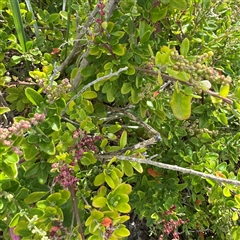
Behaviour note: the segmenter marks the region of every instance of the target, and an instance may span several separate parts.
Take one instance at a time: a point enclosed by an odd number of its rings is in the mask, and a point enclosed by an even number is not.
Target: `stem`
[[[78,227],[79,232],[81,236],[82,240],[85,240],[84,234],[81,221],[80,218],[78,210],[76,198],[74,190],[74,187],[73,186],[69,187],[69,188],[71,195],[73,207],[73,209],[75,216]]]
[[[75,95],[69,100],[62,112],[61,115],[62,117],[65,114],[66,110],[70,103],[70,102],[75,100],[76,99],[84,92],[90,87],[96,83],[101,81],[104,80],[108,79],[114,76],[118,76],[121,72],[125,71],[129,68],[127,66],[123,68],[120,68],[118,71],[109,73],[109,74],[102,77],[100,77],[91,82],[85,86]]]
[[[180,80],[166,74],[161,73],[162,79],[166,81],[169,80],[174,82],[177,81],[188,86],[192,86],[194,87],[195,85],[191,83]],[[214,97],[221,99],[228,104],[232,105],[230,104],[234,103],[228,98],[223,97],[221,96],[217,93],[210,90],[202,90],[206,93]],[[146,73],[153,76],[158,76],[158,72],[153,71],[153,70],[141,68],[139,67],[135,67],[136,70],[139,71]]]
[[[137,162],[141,164],[147,164],[155,166],[161,168],[165,169],[170,170],[181,172],[185,174],[189,174],[199,176],[199,177],[211,179],[220,183],[225,183],[237,186],[240,186],[240,181],[237,180],[227,179],[215,176],[215,175],[204,173],[194,170],[181,167],[174,165],[167,164],[163,163],[157,162],[151,160],[149,160],[159,155],[155,155],[150,158],[146,159],[144,159],[136,158],[128,156],[117,156],[117,158],[118,160],[129,161]]]

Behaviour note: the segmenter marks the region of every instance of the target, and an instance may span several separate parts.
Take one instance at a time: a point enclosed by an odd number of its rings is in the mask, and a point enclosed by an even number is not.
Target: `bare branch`
[[[83,68],[89,65],[89,62],[85,59],[88,57],[89,53],[89,49],[87,49],[84,53],[81,58],[82,58],[81,63],[80,61],[80,66],[78,70],[76,75],[72,81],[72,90],[76,89],[77,85],[78,86],[82,79],[83,78],[80,73]],[[108,21],[112,15],[112,14],[116,7],[119,2],[119,0],[109,0],[107,3],[106,7],[107,9],[107,16],[106,20]]]
[[[118,160],[129,161],[137,162],[141,164],[147,164],[161,168],[165,169],[170,170],[181,172],[185,174],[189,174],[201,177],[202,178],[206,178],[211,179],[218,182],[219,183],[224,183],[233,185],[238,186],[240,186],[240,181],[236,180],[221,178],[214,175],[200,172],[195,170],[189,169],[188,169],[174,165],[167,164],[153,161],[151,159],[159,155],[155,155],[148,159],[143,159],[126,156],[117,156],[117,158]]]
[[[71,101],[75,100],[76,99],[84,92],[90,87],[96,83],[101,81],[104,80],[108,79],[114,76],[118,76],[121,72],[125,71],[129,68],[127,66],[123,68],[120,68],[117,72],[113,72],[112,74],[112,72],[107,75],[104,76],[96,79],[85,86],[75,95],[69,100],[61,114],[62,117],[66,111],[67,108]]]
[[[178,81],[185,85],[189,86],[193,86],[194,87],[195,85],[191,83],[177,79],[173,77],[166,74],[161,73],[162,79],[166,81],[168,80],[173,81]],[[206,93],[214,97],[221,99],[228,104],[232,104],[234,102],[228,98],[223,97],[221,96],[217,93],[210,90],[202,90]],[[148,73],[148,74],[153,76],[156,77],[158,76],[158,72],[153,71],[153,70],[141,68],[139,67],[135,67],[135,69],[144,73]]]

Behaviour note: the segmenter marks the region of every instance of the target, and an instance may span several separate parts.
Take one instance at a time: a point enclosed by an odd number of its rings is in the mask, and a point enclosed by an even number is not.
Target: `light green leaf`
[[[100,197],[98,196],[94,198],[92,202],[92,205],[97,208],[101,208],[105,206],[106,205],[107,199],[104,197]]]
[[[170,6],[175,9],[181,10],[185,10],[187,6],[186,1],[184,0],[171,0],[170,2]]]
[[[126,237],[130,235],[130,231],[126,228],[125,227],[121,227],[121,228],[116,229],[113,234],[117,236],[118,237],[122,237],[120,238],[125,237]]]
[[[123,56],[125,53],[126,52],[126,48],[121,44],[117,44],[113,46],[112,45],[112,49],[113,53],[119,56]]]
[[[122,94],[126,94],[130,92],[132,88],[131,83],[129,82],[127,82],[123,84],[121,88],[121,92]]]
[[[103,173],[101,173],[97,175],[94,180],[94,186],[98,186],[102,185],[105,181],[105,177]]]
[[[0,107],[0,115],[4,114],[5,113],[10,111],[11,110],[7,107]]]
[[[124,130],[121,135],[120,140],[120,147],[123,148],[126,146],[127,142],[127,131]]]
[[[94,91],[86,91],[81,95],[86,99],[92,99],[97,97],[97,93]]]
[[[25,94],[29,101],[33,104],[37,106],[38,106],[42,105],[40,104],[43,103],[43,98],[40,93],[39,93],[35,90],[33,88],[27,87],[25,90]]]
[[[187,96],[180,91],[179,92],[175,89],[173,94],[172,97],[170,104],[172,111],[176,118],[180,120],[184,120],[189,118],[191,114],[191,101],[192,97],[188,96]]]
[[[10,178],[16,178],[16,177],[18,173],[17,167],[15,163],[11,164],[9,163],[5,163],[3,160],[2,164],[1,168],[2,168],[1,170]]]
[[[20,213],[16,213],[18,214],[14,214],[16,215],[14,216],[9,224],[10,229],[11,228],[15,227],[18,223],[20,218]]]
[[[46,195],[49,193],[47,192],[34,192],[30,194],[29,194],[27,198],[24,199],[24,202],[28,204],[31,204],[37,202]]]
[[[113,193],[114,195],[125,194],[130,194],[132,190],[132,188],[130,184],[123,183],[118,186],[116,188]]]
[[[180,51],[181,55],[186,56],[187,56],[187,55],[189,51],[189,44],[190,46],[189,39],[187,38],[185,38],[182,42],[180,46]]]
[[[219,94],[220,94],[220,96],[224,97],[228,97],[227,96],[229,93],[230,88],[229,84],[225,84],[221,86]]]
[[[81,71],[81,75],[84,77],[88,77],[93,76],[96,72],[95,68],[91,66],[88,66],[84,67]]]
[[[166,6],[165,8],[155,7],[151,12],[151,19],[153,23],[157,23],[156,22],[161,20],[161,19],[165,18],[165,17],[167,13],[168,8]]]

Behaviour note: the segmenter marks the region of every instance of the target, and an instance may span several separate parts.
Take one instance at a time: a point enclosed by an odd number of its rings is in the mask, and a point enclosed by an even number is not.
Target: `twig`
[[[155,166],[161,168],[165,169],[170,170],[181,172],[185,174],[189,174],[201,177],[202,178],[206,178],[211,179],[220,183],[225,183],[237,186],[240,186],[240,181],[236,180],[222,178],[215,176],[211,174],[203,173],[195,170],[189,169],[188,169],[174,165],[167,164],[153,161],[151,159],[159,155],[155,155],[150,158],[146,159],[143,159],[126,156],[117,156],[118,161],[119,160],[128,161],[137,162],[141,164],[147,164]]]
[[[126,110],[129,108],[123,109],[125,108],[108,107],[112,110],[110,111],[113,112],[121,113],[127,116],[128,118],[137,123],[147,130],[151,135],[155,135],[153,136],[160,141],[161,140],[161,136],[160,136],[159,132],[158,132],[152,127],[148,124],[143,121],[135,116],[131,113]]]
[[[96,79],[85,86],[75,95],[69,100],[62,112],[61,115],[62,117],[65,114],[66,110],[70,103],[72,101],[76,99],[84,92],[90,87],[96,83],[106,79],[108,79],[114,76],[118,76],[121,72],[125,71],[129,68],[127,66],[123,68],[121,68],[116,72],[112,72],[114,73],[110,72],[109,74],[102,77]]]
[[[188,86],[192,86],[194,87],[195,85],[191,83],[181,80],[175,78],[166,74],[161,73],[162,79],[166,81],[168,80],[175,81],[173,82],[178,81]],[[206,93],[214,97],[221,99],[228,104],[232,104],[234,102],[228,98],[223,97],[221,96],[217,93],[210,90],[202,90]],[[135,67],[135,69],[142,72],[147,73],[150,75],[158,77],[158,73],[152,70],[148,69],[141,68],[139,67]]]
[[[73,206],[73,210],[75,214],[76,221],[78,226],[79,232],[82,238],[82,240],[85,240],[84,233],[81,222],[80,217],[78,212],[78,208],[75,195],[74,188],[72,185],[70,188],[69,186],[69,188],[71,195]]]
[[[89,16],[86,22],[82,28],[80,32],[77,36],[72,49],[68,56],[57,69],[58,72],[63,72],[63,71],[69,64],[74,58],[82,49],[82,46],[79,47],[78,39],[82,39],[83,37],[87,32],[90,26],[92,25],[94,18],[98,12],[99,10],[97,6],[95,8]]]
[[[78,70],[76,75],[72,81],[72,88],[70,89],[74,90],[78,86],[82,79],[83,78],[80,73],[83,68],[89,65],[89,62],[86,60],[89,54],[89,47],[84,53],[81,58],[82,58],[79,69]],[[109,0],[106,7],[107,9],[107,16],[106,21],[108,21],[112,15],[112,14],[120,0]],[[111,54],[113,54],[112,51]]]

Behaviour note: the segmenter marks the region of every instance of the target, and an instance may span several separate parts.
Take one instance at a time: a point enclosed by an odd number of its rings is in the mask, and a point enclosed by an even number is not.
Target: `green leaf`
[[[229,93],[230,88],[229,84],[225,84],[223,85],[222,85],[219,92],[220,96],[225,97],[227,97]]]
[[[12,219],[9,224],[10,229],[11,228],[15,227],[18,223],[20,218],[20,213],[19,213],[15,214],[15,215]]]
[[[35,145],[29,144],[25,142],[23,146],[23,150],[24,156],[27,161],[31,160],[39,153],[38,149],[34,146]]]
[[[238,208],[240,208],[240,194],[236,194],[234,197],[235,200],[238,205]]]
[[[149,30],[147,31],[140,37],[140,41],[141,43],[148,42],[150,38],[152,31]]]
[[[6,161],[8,163],[12,163],[13,164],[18,162],[19,161],[19,157],[16,153],[12,153],[11,152],[4,154],[4,161]]]
[[[125,194],[130,194],[132,190],[132,188],[130,184],[123,183],[121,184],[114,189],[113,193],[114,195]]]
[[[30,194],[29,194],[27,198],[24,199],[24,202],[28,204],[31,204],[37,202],[41,199],[46,195],[49,193],[47,192],[34,192]]]
[[[92,99],[97,97],[97,93],[94,91],[86,91],[81,95],[86,99]]]
[[[89,77],[95,75],[96,71],[97,70],[93,67],[91,66],[88,66],[84,67],[81,71],[81,75],[84,77]]]
[[[157,23],[156,22],[161,20],[161,19],[165,18],[165,17],[167,13],[168,9],[166,6],[165,8],[155,7],[151,12],[151,19],[153,23]]]
[[[2,167],[1,165],[2,169],[1,170],[10,178],[16,178],[18,173],[17,167],[15,163],[12,164],[8,163],[2,162]]]
[[[112,178],[107,174],[106,170],[104,170],[104,174],[106,183],[107,183],[112,189],[115,188],[115,184]]]
[[[5,113],[10,111],[11,110],[7,107],[0,107],[0,115],[4,114]]]
[[[188,38],[184,38],[184,39],[181,44],[180,47],[180,51],[181,55],[186,56],[187,56],[187,55],[189,51],[189,44],[190,46],[189,39]]]
[[[120,140],[120,147],[123,148],[127,145],[127,131],[124,130],[121,135]]]
[[[144,172],[143,171],[143,169],[140,163],[136,162],[131,162],[132,165],[134,169],[140,173]]]
[[[186,1],[184,0],[171,0],[170,2],[170,6],[175,9],[181,10],[185,10],[187,6]]]
[[[130,162],[126,161],[122,161],[122,165],[123,171],[125,174],[126,175],[129,177],[131,177],[133,174],[133,168]]]
[[[104,197],[100,197],[98,196],[94,198],[92,202],[92,205],[97,208],[101,208],[105,206],[106,205],[107,199]]]
[[[35,163],[29,168],[28,168],[24,174],[24,177],[27,178],[31,177],[37,174],[37,173],[39,169],[40,163],[38,162],[36,163]]]
[[[49,124],[54,131],[59,131],[61,129],[61,125],[60,116],[54,115],[56,116],[50,116],[47,120]]]
[[[233,211],[232,219],[233,221],[237,221],[239,219],[238,212],[236,210],[234,213]],[[239,230],[239,232],[240,232],[240,231]]]
[[[103,173],[101,173],[97,175],[94,180],[94,186],[98,186],[102,185],[105,181],[105,177]]]
[[[175,117],[180,120],[184,120],[189,118],[191,114],[191,101],[192,97],[188,96],[187,96],[180,91],[179,92],[175,89],[173,94],[172,97],[170,104],[172,110]]]
[[[38,182],[43,185],[44,184],[47,182],[49,172],[48,171],[47,166],[46,168],[47,164],[44,163],[45,167],[41,167],[40,165],[40,167],[37,174]]]
[[[57,22],[60,20],[60,15],[58,13],[54,13],[52,14],[51,14],[48,20],[48,22],[52,23]]]
[[[44,141],[39,142],[39,148],[44,152],[50,155],[54,155],[55,153],[55,146],[53,140],[49,141],[51,142],[42,142]]]
[[[117,44],[113,46],[112,45],[112,49],[113,53],[117,55],[118,56],[123,56],[125,54],[126,50],[126,48],[121,44]]]
[[[121,228],[116,229],[113,234],[117,236],[118,237],[122,237],[120,238],[125,237],[126,237],[130,235],[130,231],[126,228],[125,227],[121,227]]]
[[[228,187],[224,187],[223,191],[223,195],[226,197],[230,197],[231,195],[231,193]]]
[[[40,94],[32,88],[28,87],[25,90],[25,94],[29,101],[33,104],[37,106],[38,106],[42,105],[40,104],[43,103],[43,97],[40,95],[42,94]]]
[[[116,207],[119,212],[125,213],[129,213],[131,210],[131,206],[127,203],[120,203],[122,204],[118,204]]]
[[[132,88],[131,83],[129,82],[127,82],[123,84],[121,88],[121,92],[122,94],[126,94],[130,92]]]

